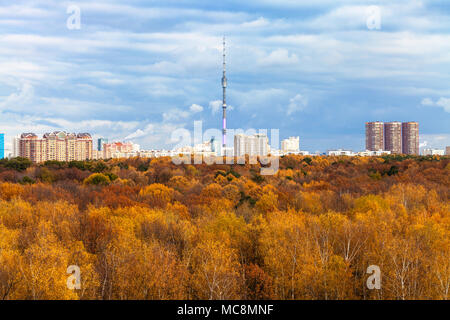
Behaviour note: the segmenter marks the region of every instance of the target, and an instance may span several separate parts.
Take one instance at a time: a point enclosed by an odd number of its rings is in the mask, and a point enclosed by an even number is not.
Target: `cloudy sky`
[[[80,131],[119,140],[129,139],[145,148],[171,147],[171,133],[180,128],[192,129],[194,120],[202,120],[204,129],[221,127],[220,101],[221,97],[221,43],[223,34],[227,36],[228,56],[228,126],[232,128],[279,129],[280,138],[300,135],[301,149],[311,151],[343,148],[364,149],[364,121],[420,121],[421,144],[438,149],[450,144],[450,2],[446,0],[424,1],[248,0],[214,1],[174,0],[154,1],[108,1],[104,0],[67,2],[58,0],[0,1],[0,131],[7,133],[7,147],[13,135],[30,131],[40,134],[55,130]],[[80,9],[81,29],[72,29],[76,20],[71,19],[73,5]]]

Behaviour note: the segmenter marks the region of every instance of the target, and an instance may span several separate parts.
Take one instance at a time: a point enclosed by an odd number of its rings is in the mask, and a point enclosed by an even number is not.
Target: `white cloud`
[[[132,107],[118,104],[100,103],[90,101],[70,99],[68,98],[42,97],[33,101],[33,104],[28,104],[26,108],[22,108],[19,110],[28,114],[41,114],[43,113],[49,116],[65,118],[71,120],[75,117],[79,118],[79,117],[91,119],[109,115],[112,113],[125,115],[132,111]],[[31,110],[26,110],[31,107]]]
[[[263,57],[257,62],[260,64],[265,66],[278,65],[289,65],[292,67],[299,62],[297,55],[292,53],[290,54],[288,50],[286,49],[280,48],[282,49],[277,49],[273,51],[268,55],[264,57]]]
[[[166,121],[176,121],[188,118],[189,116],[190,115],[188,111],[184,111],[180,109],[176,108],[175,108],[163,113],[163,120]]]
[[[126,5],[114,1],[100,0],[93,2],[82,0],[79,5],[92,19],[82,22],[82,30],[73,33],[65,29],[66,5],[56,0],[47,0],[43,6],[32,0],[25,0],[18,5],[0,7],[0,109],[20,114],[7,128],[37,131],[54,129],[50,123],[62,126],[81,126],[93,132],[117,137],[130,136],[150,142],[152,134],[147,134],[145,117],[163,117],[162,125],[182,123],[201,108],[191,106],[192,101],[209,101],[220,97],[221,36],[227,34],[230,87],[230,102],[239,107],[239,112],[248,112],[250,117],[259,118],[264,112],[271,111],[274,117],[261,117],[258,122],[282,121],[285,113],[292,114],[307,108],[308,100],[295,97],[300,91],[311,97],[320,96],[327,102],[338,91],[344,95],[363,85],[369,89],[376,88],[377,95],[398,99],[397,107],[407,113],[410,105],[403,97],[431,97],[422,100],[422,105],[450,111],[450,89],[444,84],[449,82],[450,53],[449,14],[440,5],[430,6],[429,0],[418,0],[396,4],[386,0],[376,1],[382,10],[382,29],[374,33],[366,28],[366,7],[351,0],[319,0],[312,2],[292,0],[250,0],[237,10],[217,11],[195,1],[190,8],[165,5],[162,0],[148,4],[133,2]],[[222,101],[215,100],[201,107],[215,113],[221,113]],[[420,110],[430,122],[442,113]],[[318,127],[338,115],[330,110],[329,115],[318,120]],[[123,119],[127,126],[115,125],[117,119]],[[343,102],[338,96],[336,103],[338,111]],[[243,115],[236,112],[236,121]],[[141,110],[148,106],[148,113]],[[353,117],[348,121],[359,121]]]
[[[130,140],[132,139],[142,144],[142,143],[147,146],[143,148],[145,148],[162,148],[166,147],[174,143],[171,140],[172,133],[178,129],[184,128],[184,124],[162,123],[149,123],[142,129],[137,129],[132,133],[126,136],[123,140]]]
[[[47,18],[53,14],[49,11],[45,10],[34,7],[21,5],[13,5],[9,6],[4,6],[0,7],[0,17],[5,17],[9,18],[13,17],[32,18],[43,18],[41,19]]]
[[[269,21],[262,17],[259,17],[258,19],[248,22],[246,22],[242,23],[242,27],[257,28],[261,27],[265,27],[265,26],[269,25]]]
[[[209,108],[211,109],[211,113],[214,114],[215,114],[222,110],[222,101],[220,100],[209,101]],[[227,105],[227,110],[230,111],[234,110],[234,106],[230,105]]]
[[[447,147],[445,146],[450,146],[450,134],[446,133],[442,133],[438,134],[420,134],[419,138],[421,143],[419,145],[421,148],[426,147],[438,149],[444,149]]]
[[[209,108],[210,108],[212,113],[214,114],[218,112],[222,107],[222,101],[220,100],[209,101]]]
[[[450,113],[450,98],[446,98],[442,97],[440,99],[435,102],[433,102],[433,100],[429,98],[425,98],[421,101],[421,105],[425,106],[436,107],[441,107],[445,110],[443,111]]]
[[[201,111],[203,111],[203,107],[200,105],[196,104],[192,104],[190,107],[190,111],[193,113],[203,112]]]
[[[21,106],[25,105],[32,101],[32,100],[34,96],[34,90],[33,86],[28,83],[24,83],[19,93],[13,93],[6,97],[4,101],[0,101],[0,109],[15,108],[16,108],[20,105]]]
[[[290,99],[290,102],[287,109],[287,115],[290,115],[294,113],[294,112],[301,111],[305,110],[308,104],[308,99],[302,95],[301,94],[297,94],[296,96]]]
[[[425,106],[431,106],[433,105],[433,101],[429,98],[424,98],[421,102],[422,105]]]
[[[445,98],[441,97],[436,103],[436,105],[442,107],[446,112],[450,113],[450,98]]]
[[[241,110],[246,110],[248,111],[252,110],[254,116],[260,114],[259,112],[262,105],[266,106],[269,105],[271,106],[271,111],[273,111],[273,108],[278,106],[280,102],[287,98],[288,91],[284,89],[274,88],[255,89],[243,92],[239,91],[233,91],[233,99]]]
[[[166,122],[177,122],[188,118],[192,115],[196,113],[202,112],[204,108],[200,105],[196,104],[193,104],[189,107],[189,111],[178,109],[180,108],[176,108],[166,111],[168,112],[163,112],[163,121]]]
[[[136,130],[136,131],[128,135],[123,139],[125,140],[129,140],[141,137],[145,135],[145,132],[143,130],[139,129]]]

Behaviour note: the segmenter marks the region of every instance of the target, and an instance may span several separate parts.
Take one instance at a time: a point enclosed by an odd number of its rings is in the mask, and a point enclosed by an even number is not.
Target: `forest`
[[[361,157],[294,156],[281,157],[279,171],[273,176],[261,176],[259,164],[174,165],[170,158],[140,158],[64,162],[50,161],[37,165],[24,158],[0,159],[0,299],[102,299],[325,299],[394,299],[449,299],[450,285],[450,158],[409,156]],[[381,273],[381,289],[369,289],[367,268],[372,265],[379,266]],[[79,289],[69,289],[67,267],[77,265],[81,272]]]

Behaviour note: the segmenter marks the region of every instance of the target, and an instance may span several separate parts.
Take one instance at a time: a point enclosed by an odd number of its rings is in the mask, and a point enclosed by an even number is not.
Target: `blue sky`
[[[419,121],[422,146],[441,148],[450,144],[450,1],[337,1],[327,0],[305,1],[290,0],[204,1],[48,1],[0,1],[0,131],[7,133],[7,147],[13,135],[30,131],[40,134],[54,130],[85,131],[114,140],[130,139],[144,148],[167,148],[174,144],[170,139],[172,131],[181,128],[192,129],[194,120],[203,120],[203,128],[219,128],[221,124],[220,100],[221,96],[221,38],[226,34],[228,50],[228,128],[279,129],[280,137],[300,136],[301,149],[312,151],[340,148],[364,149],[364,122],[369,121]],[[69,30],[66,25],[68,5],[77,5],[81,11],[81,30]],[[368,29],[367,24],[372,4],[380,9],[380,29]]]

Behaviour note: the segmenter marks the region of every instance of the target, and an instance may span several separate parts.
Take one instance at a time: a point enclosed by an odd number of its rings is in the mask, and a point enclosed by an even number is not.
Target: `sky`
[[[278,129],[280,139],[299,135],[301,150],[318,151],[341,148],[359,151],[365,148],[365,121],[419,121],[421,147],[444,148],[450,144],[450,0],[422,1],[278,0],[214,1],[174,0],[154,1],[64,1],[56,0],[0,1],[0,132],[6,133],[6,147],[10,149],[12,137],[23,132],[33,132],[39,135],[49,131],[90,132],[94,138],[105,137],[111,140],[132,140],[144,149],[171,148],[175,143],[171,135],[182,127],[192,131],[195,121],[203,121],[203,129],[221,127],[222,36],[227,38],[227,104],[227,126],[234,129]],[[80,29],[76,24],[76,10],[80,12]]]

